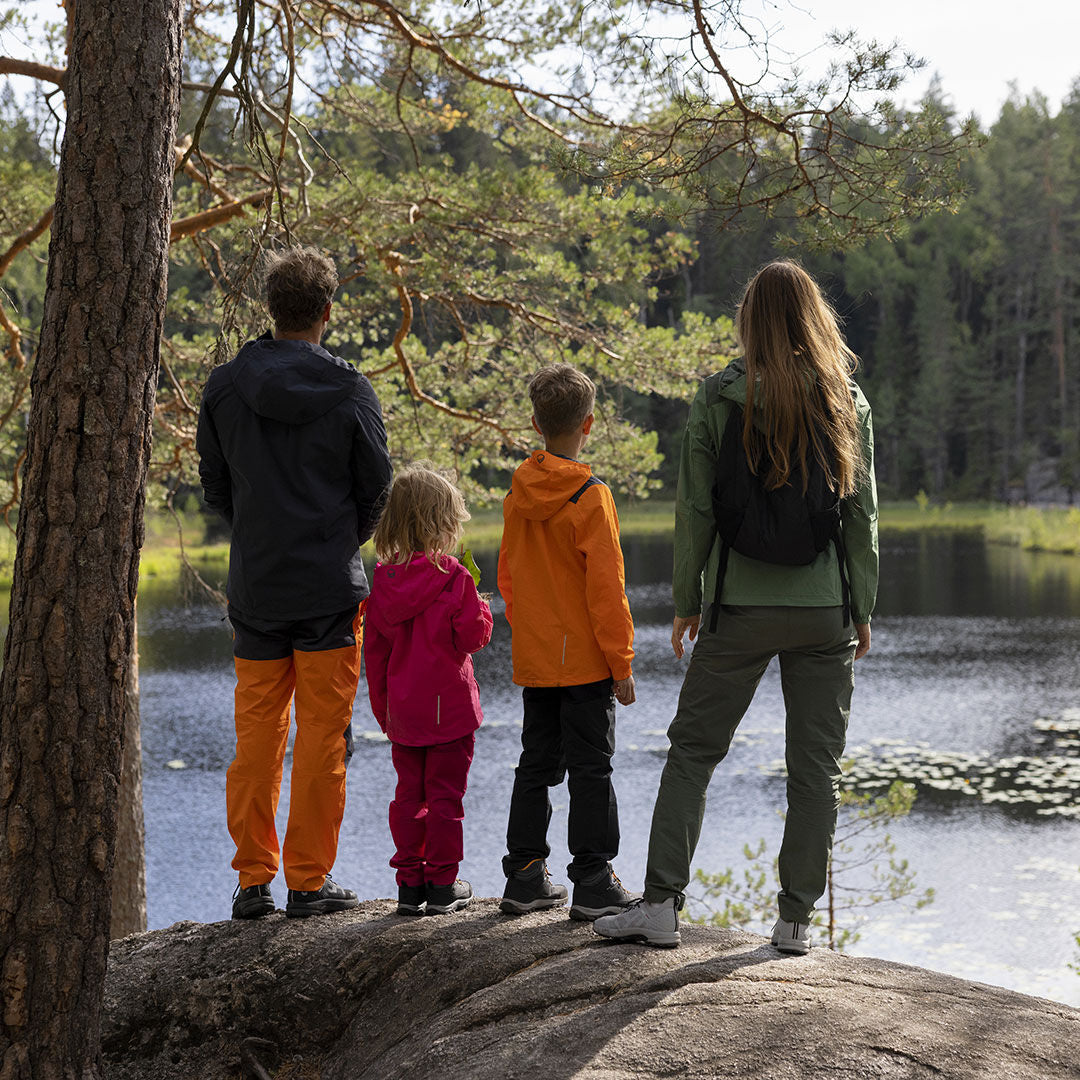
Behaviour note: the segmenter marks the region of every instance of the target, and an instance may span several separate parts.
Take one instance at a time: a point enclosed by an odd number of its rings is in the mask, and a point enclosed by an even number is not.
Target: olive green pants
[[[851,624],[844,628],[841,607],[723,606],[715,634],[703,629],[695,645],[680,695],[677,714],[668,731],[670,746],[653,814],[646,874],[645,899],[656,902],[684,894],[705,811],[706,791],[716,765],[726,756],[735,732],[772,657],[779,655],[786,719],[787,813],[779,861],[779,913],[784,920],[805,922],[824,891],[839,801],[839,785],[852,690],[855,637]]]

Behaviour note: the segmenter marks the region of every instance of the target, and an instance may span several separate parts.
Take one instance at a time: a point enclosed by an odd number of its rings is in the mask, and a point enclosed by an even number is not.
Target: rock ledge
[[[1080,1011],[1051,1002],[902,965],[814,950],[806,957],[782,957],[761,936],[697,926],[683,927],[683,946],[673,951],[607,943],[560,911],[511,918],[499,914],[495,900],[477,900],[464,912],[446,917],[398,918],[390,901],[368,901],[351,913],[289,921],[280,913],[251,923],[184,923],[112,944],[102,1040],[110,1080],[229,1080],[275,1076],[283,1080],[570,1080],[612,1080],[636,1077],[752,1077],[758,1080],[968,1078],[976,1080],[1080,1080]]]

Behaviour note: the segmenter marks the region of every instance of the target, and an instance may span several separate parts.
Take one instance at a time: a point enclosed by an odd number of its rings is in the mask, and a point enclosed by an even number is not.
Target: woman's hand
[[[613,684],[613,692],[616,699],[619,703],[625,706],[632,704],[636,701],[636,693],[633,675],[629,675],[626,679],[619,680],[615,680]]]
[[[860,659],[868,653],[871,647],[871,630],[869,624],[855,624],[855,628],[858,638],[854,659],[856,660]]]
[[[700,615],[688,618],[674,617],[671,641],[675,657],[681,659],[685,653],[682,640],[684,634],[689,630],[689,641],[695,641],[700,623]]]

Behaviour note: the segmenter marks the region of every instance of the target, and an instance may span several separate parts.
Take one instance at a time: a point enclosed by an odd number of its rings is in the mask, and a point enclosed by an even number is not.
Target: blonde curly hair
[[[393,481],[373,537],[377,557],[382,563],[397,564],[407,563],[415,553],[423,553],[441,570],[440,556],[450,554],[460,541],[464,524],[470,517],[462,494],[452,482],[428,462],[412,463],[397,474]]]

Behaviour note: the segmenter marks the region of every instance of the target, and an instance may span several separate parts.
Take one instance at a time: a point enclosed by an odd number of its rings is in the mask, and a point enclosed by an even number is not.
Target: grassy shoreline
[[[1080,508],[1051,508],[1017,507],[988,504],[934,504],[921,500],[881,504],[879,525],[882,532],[941,531],[979,531],[988,542],[1035,551],[1080,555]],[[172,519],[162,517],[148,521],[146,542],[141,556],[140,573],[143,578],[169,578],[178,575],[181,564],[180,546]],[[670,537],[673,533],[674,501],[645,502],[619,508],[622,535]],[[219,568],[223,577],[228,558],[228,542],[202,543],[203,528],[195,515],[184,521],[185,536],[190,538],[185,545],[189,560],[203,571]],[[468,548],[490,551],[498,546],[503,526],[500,509],[477,511],[466,527],[464,542]],[[10,587],[15,548],[14,534],[0,529],[0,588]]]

